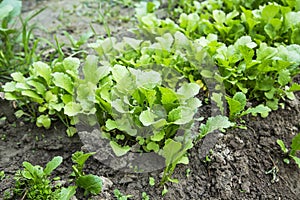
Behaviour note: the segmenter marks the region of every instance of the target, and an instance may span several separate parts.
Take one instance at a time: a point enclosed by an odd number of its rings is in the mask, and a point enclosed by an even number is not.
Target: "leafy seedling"
[[[286,147],[283,141],[278,139],[277,142],[277,143],[280,147],[282,151],[295,161],[295,162],[298,166],[300,169],[300,158],[296,156],[297,151],[300,151],[300,132],[299,134],[295,136],[292,140],[292,143],[290,147],[290,150]],[[289,164],[289,159],[286,158],[284,161],[288,164]]]
[[[114,194],[117,199],[118,200],[126,200],[134,196],[132,195],[124,195],[117,189],[115,189],[114,192]]]

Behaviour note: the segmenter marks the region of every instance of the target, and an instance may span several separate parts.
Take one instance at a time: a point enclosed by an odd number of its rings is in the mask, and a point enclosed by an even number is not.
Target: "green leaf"
[[[41,83],[33,80],[28,80],[26,83],[31,86],[33,86],[36,90],[37,93],[41,95],[44,95],[46,91],[46,87]]]
[[[225,129],[233,126],[235,124],[231,122],[230,122],[228,118],[225,116],[218,115],[218,116],[208,118],[206,124],[201,124],[200,128],[200,132],[199,139],[200,139],[207,135],[208,134],[213,132],[217,130],[221,130],[221,131]]]
[[[288,153],[288,150],[285,145],[283,141],[278,139],[277,141],[276,141],[278,145],[279,145],[281,149],[284,153]]]
[[[63,159],[61,156],[57,156],[55,157],[49,162],[47,164],[44,170],[45,175],[48,176],[52,173],[53,169],[54,170],[62,163]]]
[[[42,104],[44,101],[44,99],[39,96],[36,92],[29,90],[24,90],[26,91],[22,91],[21,94],[24,96],[30,97],[32,100],[40,104]]]
[[[6,14],[7,11],[6,10],[1,10],[2,12],[0,12],[3,16],[1,17],[7,17],[14,18],[20,15],[22,8],[22,1],[16,0],[3,0],[0,4],[0,8],[3,9],[8,9],[9,11],[9,15]],[[1,13],[4,11],[6,12],[3,14]],[[0,20],[3,20],[3,18],[0,18]]]
[[[176,155],[182,150],[182,144],[171,139],[167,139],[163,148],[162,155],[165,159],[166,166],[168,166],[172,164],[176,159]]]
[[[82,151],[78,151],[73,154],[72,155],[72,160],[73,162],[78,164],[80,170],[82,170],[85,163],[87,159],[91,156],[95,154],[95,153],[92,152],[88,153],[83,153]]]
[[[8,82],[4,85],[2,87],[4,91],[4,92],[8,93],[6,92],[14,92],[16,89],[16,82],[10,81],[12,82]]]
[[[262,19],[266,21],[267,22],[268,22],[272,19],[276,17],[275,16],[278,14],[280,7],[276,5],[270,4],[272,5],[266,5],[263,9],[261,15]]]
[[[20,72],[15,72],[11,74],[11,78],[12,77],[14,81],[24,83],[26,80],[22,73]]]
[[[300,84],[296,83],[293,83],[291,87],[290,87],[288,91],[291,92],[300,91]]]
[[[113,120],[109,119],[106,121],[106,125],[107,131],[111,131],[112,130],[118,128],[117,123]]]
[[[284,86],[288,84],[291,80],[290,72],[287,70],[283,70],[279,72],[278,81],[278,83],[282,86]]]
[[[102,179],[99,177],[95,175],[90,174],[88,175],[80,176],[76,181],[76,185],[77,185],[85,190],[85,193],[90,193],[94,195],[97,195],[101,192],[102,188]]]
[[[295,156],[291,156],[292,158],[298,166],[299,169],[300,167],[300,158],[299,158]]]
[[[32,64],[32,68],[31,71],[32,71],[34,75],[38,77],[39,76],[43,78],[46,82],[49,87],[51,83],[51,74],[52,72],[50,66],[45,63],[44,63],[40,61],[39,61],[37,62],[36,62]]]
[[[300,149],[300,134],[297,134],[292,140],[292,142],[291,147],[293,151],[299,151]]]
[[[13,10],[13,6],[9,5],[5,5],[3,6],[1,2],[0,7],[0,18],[1,22],[4,18],[8,17],[12,10]]]
[[[48,115],[41,115],[37,118],[36,123],[36,124],[38,127],[42,127],[42,126],[47,129],[50,128],[51,124],[51,120]]]
[[[53,78],[54,78],[53,81],[55,85],[65,90],[70,94],[73,94],[73,82],[71,78],[71,77],[66,74],[60,72],[56,72],[52,74]]]
[[[146,148],[150,151],[153,150],[154,152],[158,152],[159,150],[159,145],[157,143],[153,142],[149,142],[146,147],[148,147]]]
[[[139,118],[139,119],[142,123],[145,126],[149,126],[155,122],[155,118],[158,116],[156,115],[148,109],[148,110],[143,111],[140,115]]]
[[[78,69],[80,65],[80,60],[77,58],[72,57],[68,57],[64,59],[62,63],[63,63],[64,68],[66,72],[69,71],[71,71],[77,74],[78,73]]]
[[[161,130],[161,131],[154,133],[155,134],[151,136],[151,140],[154,141],[158,142],[162,140],[163,138],[164,140],[165,132],[166,131]]]
[[[171,104],[175,102],[178,98],[177,95],[172,89],[163,87],[158,87],[160,91],[161,95],[161,103],[165,105],[166,104]]]
[[[84,77],[86,81],[90,82],[96,85],[99,83],[100,79],[109,74],[110,70],[109,67],[98,67],[98,57],[92,55],[88,55],[90,56],[87,56],[85,64],[83,68]]]
[[[124,155],[129,151],[130,151],[131,148],[127,145],[125,146],[121,146],[115,142],[114,141],[110,141],[110,146],[112,147],[113,151],[115,154],[115,155],[119,157]]]
[[[78,115],[77,114],[81,113],[82,108],[80,104],[75,102],[71,102],[67,103],[64,107],[64,114],[71,117],[74,116]]]
[[[195,113],[194,112],[194,111],[187,107],[183,106],[178,106],[180,107],[176,108],[169,112],[168,117],[168,121],[173,123],[174,124],[181,125],[186,124],[192,121]]]
[[[241,114],[241,116],[246,115],[251,113],[253,116],[257,116],[257,114],[260,114],[263,118],[267,117],[269,113],[271,110],[270,108],[261,104],[253,108],[250,108],[245,111]]]
[[[194,83],[185,83],[177,90],[177,94],[181,95],[181,99],[184,100],[191,98],[195,96],[199,93],[200,87],[198,84]]]
[[[215,102],[218,108],[220,109],[222,115],[223,113],[224,115],[224,107],[222,97],[223,99],[223,94],[219,93],[212,93],[211,100]]]
[[[61,190],[59,199],[62,200],[69,200],[76,194],[76,190],[77,186],[70,186],[67,188],[62,188]]]

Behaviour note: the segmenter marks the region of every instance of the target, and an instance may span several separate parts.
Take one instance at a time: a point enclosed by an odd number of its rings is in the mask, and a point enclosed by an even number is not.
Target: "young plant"
[[[231,98],[227,96],[225,97],[228,103],[229,107],[229,117],[232,121],[237,119],[240,118],[245,115],[252,114],[253,116],[257,116],[257,114],[259,114],[263,117],[267,117],[269,112],[271,111],[271,109],[261,104],[253,108],[248,108],[246,111],[245,109],[247,101],[246,96],[246,95],[241,92],[238,92]]]
[[[44,8],[37,11],[23,19],[20,17],[22,6],[22,2],[18,0],[3,0],[0,4],[0,14],[1,12],[0,21],[1,25],[0,30],[0,48],[1,46],[0,55],[0,79],[9,79],[8,75],[14,71],[20,71],[24,73],[28,73],[28,66],[37,59],[36,51],[39,40],[35,39],[32,43],[34,25],[30,26],[28,22],[44,10]],[[18,17],[21,23],[21,27],[17,27]]]
[[[62,157],[58,156],[52,159],[49,163],[47,163],[45,169],[38,165],[34,166],[28,162],[23,162],[23,166],[25,169],[21,171],[17,172],[15,177],[16,181],[16,185],[14,191],[15,195],[23,198],[36,200],[49,199],[59,199],[60,193],[60,188],[55,188],[52,184],[53,180],[50,180],[49,177],[54,170],[62,163]]]
[[[73,171],[75,175],[75,180],[76,186],[77,186],[84,189],[84,194],[85,196],[89,194],[90,193],[94,195],[96,195],[100,193],[102,189],[102,179],[99,177],[95,175],[91,174],[86,175],[83,171],[84,165],[87,159],[95,153],[84,153],[80,151],[79,152],[75,152],[72,156],[72,162],[73,160],[74,164],[72,167]]]
[[[281,148],[282,151],[295,161],[295,162],[298,166],[300,169],[300,158],[296,156],[297,151],[300,151],[300,132],[299,134],[295,136],[292,140],[292,143],[290,147],[290,150],[286,147],[283,141],[278,139],[277,142],[277,143]],[[285,159],[284,161],[289,164],[289,159]]]
[[[118,200],[126,200],[134,196],[132,195],[124,195],[117,189],[115,189],[114,192],[114,194],[117,199]]]

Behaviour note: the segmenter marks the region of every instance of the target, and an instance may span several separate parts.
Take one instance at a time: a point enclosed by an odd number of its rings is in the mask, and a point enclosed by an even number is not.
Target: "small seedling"
[[[155,179],[153,177],[149,177],[149,184],[150,186],[154,186],[155,184]]]
[[[277,140],[277,144],[280,146],[282,151],[295,161],[295,162],[298,166],[300,169],[300,158],[296,156],[297,151],[300,151],[300,132],[299,134],[295,136],[292,140],[291,148],[290,150],[287,148],[282,140]],[[285,163],[289,164],[290,162],[288,158],[285,158],[284,161]]]
[[[115,189],[114,192],[115,197],[119,200],[126,200],[134,196],[132,195],[124,195],[117,189]]]

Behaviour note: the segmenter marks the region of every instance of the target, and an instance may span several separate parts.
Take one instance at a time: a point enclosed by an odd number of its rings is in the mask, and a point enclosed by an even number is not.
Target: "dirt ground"
[[[300,199],[300,169],[293,162],[289,165],[282,162],[285,157],[276,143],[276,139],[283,139],[286,144],[290,144],[292,137],[300,131],[300,99],[298,94],[296,101],[286,103],[285,108],[273,112],[265,119],[250,116],[246,118],[247,129],[232,129],[221,135],[209,156],[210,161],[204,161],[201,141],[189,153],[190,165],[180,165],[175,169],[174,178],[179,178],[179,183],[167,183],[168,192],[163,198],[161,194],[163,187],[149,185],[149,176],[153,177],[158,183],[163,171],[157,171],[145,174],[132,174],[116,171],[100,163],[97,159],[91,158],[86,162],[85,173],[92,173],[106,178],[105,183],[113,182],[100,195],[92,198],[108,200],[114,199],[113,190],[118,189],[124,194],[131,194],[134,200],[142,199],[142,192],[146,192],[150,198],[155,200],[164,199],[168,200],[181,199],[203,199],[207,200],[232,199],[246,200],[250,199],[295,200]],[[59,176],[66,181],[71,171],[71,155],[82,148],[83,144],[77,134],[71,138],[66,135],[64,125],[58,121],[48,130],[37,128],[34,124],[15,118],[12,102],[5,101],[0,98],[0,134],[0,171],[4,171],[7,178],[0,183],[0,199],[2,199],[5,191],[12,187],[14,183],[13,177],[16,171],[22,166],[22,162],[26,161],[43,166],[55,156],[62,156],[65,160],[55,172],[54,176]],[[58,17],[60,13],[53,13],[53,7],[47,3],[53,15],[53,29],[48,29],[51,34],[58,33],[66,28]],[[115,20],[112,27],[117,27],[112,32],[119,33],[126,30],[117,24],[126,22]],[[70,27],[74,22],[77,26],[71,31],[76,34],[85,28],[70,19]],[[99,25],[99,34],[105,34]],[[87,199],[78,194],[77,199]],[[69,5],[71,10],[77,6]],[[266,173],[272,169],[274,173]],[[70,11],[71,15],[78,15]],[[86,27],[87,23],[82,22]]]

